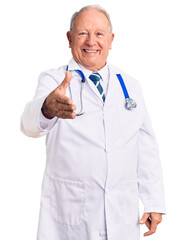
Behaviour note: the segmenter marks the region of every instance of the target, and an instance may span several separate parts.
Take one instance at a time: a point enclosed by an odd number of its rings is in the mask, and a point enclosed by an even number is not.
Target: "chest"
[[[141,112],[140,107],[141,109],[140,103],[139,105],[140,100],[139,96],[135,88],[132,92],[132,96],[137,99],[138,105],[137,109],[130,110],[124,109],[125,101],[122,89],[120,84],[116,76],[112,74],[108,81],[108,89],[106,95],[105,104],[95,86],[87,81],[84,83],[82,83],[80,78],[76,74],[73,78],[67,90],[67,94],[73,101],[76,106],[76,113],[84,113],[83,115],[79,116],[72,120],[61,120],[61,125],[67,129],[67,133],[71,132],[75,135],[79,138],[90,139],[95,142],[100,141],[100,144],[105,141],[110,142],[111,146],[114,142],[121,141],[127,141],[136,134],[140,127],[142,119]],[[63,137],[65,132],[63,131]]]

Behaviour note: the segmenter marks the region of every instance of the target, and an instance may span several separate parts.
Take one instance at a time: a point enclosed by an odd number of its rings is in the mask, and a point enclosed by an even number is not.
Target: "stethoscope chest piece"
[[[116,74],[117,77],[119,81],[122,88],[122,90],[124,95],[125,101],[124,105],[125,109],[130,110],[131,110],[137,107],[136,101],[131,98],[130,98],[126,87],[123,79],[121,75],[122,74]],[[83,86],[85,82],[85,77],[82,71],[80,70],[75,70],[79,75],[81,77],[81,81],[80,96],[81,107],[78,113],[76,113],[76,116],[81,116],[85,114],[85,112],[83,110],[83,102],[82,98]],[[72,94],[70,86],[70,84],[69,83],[69,88],[71,96],[72,99]],[[67,64],[66,70],[68,71],[68,66]]]
[[[131,98],[126,98],[125,101],[125,109],[129,110],[133,110],[132,109],[137,107],[137,105],[135,101]]]
[[[120,83],[123,93],[125,99],[125,103],[124,106],[125,104],[125,109],[129,110],[133,110],[132,109],[137,107],[137,105],[135,101],[131,98],[130,98],[126,87],[123,79],[121,75],[122,74],[116,74],[117,77]]]

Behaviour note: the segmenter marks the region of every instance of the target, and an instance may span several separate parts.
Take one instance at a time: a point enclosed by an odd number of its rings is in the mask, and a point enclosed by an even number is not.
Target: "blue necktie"
[[[101,76],[99,73],[95,72],[93,72],[89,77],[96,86],[103,100],[104,103],[105,101],[105,94],[103,93],[103,89],[100,82]]]

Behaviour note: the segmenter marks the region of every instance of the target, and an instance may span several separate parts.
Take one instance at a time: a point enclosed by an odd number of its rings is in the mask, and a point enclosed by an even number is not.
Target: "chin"
[[[84,61],[83,64],[84,66],[89,67],[95,67],[97,65],[96,62],[97,61]]]

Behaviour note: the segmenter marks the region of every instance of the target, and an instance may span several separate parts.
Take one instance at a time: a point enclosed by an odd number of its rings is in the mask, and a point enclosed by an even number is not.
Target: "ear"
[[[112,43],[114,39],[114,35],[115,36],[112,32],[110,35],[110,42],[109,49],[112,49]]]
[[[67,35],[67,38],[69,42],[69,48],[71,48],[72,39],[72,35],[71,31],[68,31],[66,35]]]

